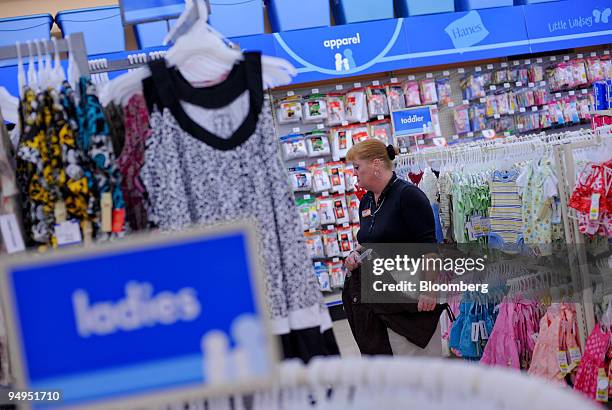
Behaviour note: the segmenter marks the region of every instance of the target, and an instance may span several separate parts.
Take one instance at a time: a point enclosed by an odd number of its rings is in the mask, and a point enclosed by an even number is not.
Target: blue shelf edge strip
[[[291,31],[279,33],[241,37],[230,39],[244,50],[260,51],[264,54],[288,59],[297,69],[298,75],[293,80],[293,84],[304,83],[397,70],[448,64],[590,46],[612,44],[612,18],[604,19],[606,9],[610,9],[610,0],[566,0],[564,1],[411,17]],[[94,56],[96,58],[120,58],[135,51]],[[4,71],[12,67],[0,68],[0,85],[12,88],[2,83],[11,78]],[[16,75],[10,81],[16,82]],[[147,52],[154,49],[140,51]]]

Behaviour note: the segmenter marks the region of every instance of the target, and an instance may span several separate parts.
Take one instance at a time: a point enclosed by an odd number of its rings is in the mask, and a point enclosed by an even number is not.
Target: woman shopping
[[[434,217],[428,198],[418,187],[397,177],[393,171],[394,148],[376,140],[369,140],[357,144],[348,152],[347,160],[353,163],[358,185],[368,191],[363,197],[360,204],[360,228],[357,237],[360,246],[345,260],[345,266],[350,273],[347,277],[343,292],[343,303],[353,335],[362,354],[367,355],[406,355],[439,357],[442,353],[439,319],[446,306],[438,304],[434,294],[421,293],[413,303],[361,303],[361,272],[359,260],[364,244],[436,244]]]

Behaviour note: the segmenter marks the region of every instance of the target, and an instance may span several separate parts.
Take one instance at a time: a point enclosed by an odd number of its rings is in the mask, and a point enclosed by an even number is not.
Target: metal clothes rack
[[[75,33],[66,38],[57,39],[57,41],[45,40],[40,40],[39,43],[46,44],[49,50],[55,52],[56,50],[60,52],[71,52],[72,55],[81,75],[88,75],[90,74],[84,37],[82,33]],[[17,44],[13,45],[5,46],[0,47],[0,60],[15,59],[19,57],[17,48]],[[35,47],[28,47],[28,43],[19,43],[19,50],[22,57],[37,56],[38,54]]]
[[[582,346],[585,345],[586,338],[594,328],[595,324],[592,283],[588,269],[584,236],[580,233],[577,219],[573,211],[568,208],[568,202],[575,185],[575,162],[573,154],[575,150],[599,146],[612,136],[612,127],[605,127],[595,131],[589,129],[551,134],[530,134],[518,137],[509,137],[502,140],[482,141],[451,147],[441,148],[398,155],[397,160],[401,163],[414,163],[418,164],[424,161],[430,163],[437,161],[450,161],[472,157],[477,158],[494,159],[502,154],[517,153],[525,153],[532,156],[538,148],[547,147],[555,158],[555,171],[558,177],[558,191],[561,202],[562,222],[564,226],[565,240],[570,250],[570,269],[573,280],[581,294],[581,303],[576,303],[577,319]]]
[[[142,66],[153,60],[161,58],[165,55],[166,51],[160,50],[161,51],[141,52],[134,52],[133,54],[129,54],[124,58],[110,60],[105,58],[89,60],[89,72],[92,74],[100,74],[109,72],[134,69]]]

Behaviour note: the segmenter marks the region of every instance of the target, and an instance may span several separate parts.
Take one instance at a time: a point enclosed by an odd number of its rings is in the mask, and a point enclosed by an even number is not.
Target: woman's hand
[[[360,255],[357,251],[352,251],[349,256],[345,259],[344,264],[346,268],[349,272],[351,272],[357,268],[358,268],[360,264],[358,261],[358,259]]]
[[[435,308],[437,303],[437,299],[434,293],[423,293],[419,296],[418,305],[418,310],[419,312],[428,311],[433,311]]]

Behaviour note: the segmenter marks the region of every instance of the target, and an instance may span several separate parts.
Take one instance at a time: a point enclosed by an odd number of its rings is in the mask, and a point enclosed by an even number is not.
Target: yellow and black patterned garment
[[[58,204],[65,204],[65,220],[75,220],[81,223],[91,221],[94,214],[90,209],[90,204],[95,203],[95,195],[88,180],[82,153],[76,145],[76,128],[67,121],[67,115],[60,101],[60,94],[53,88],[37,94],[32,90],[26,89],[21,103],[22,129],[21,138],[17,151],[17,169],[24,206],[24,217],[27,233],[33,243],[57,246],[54,230],[55,224],[61,222],[56,219],[55,211]]]

